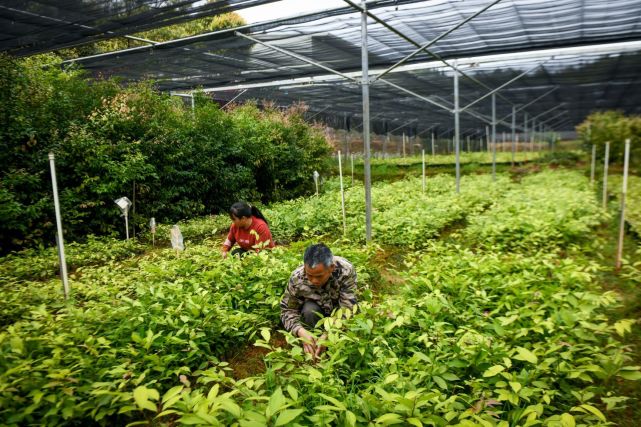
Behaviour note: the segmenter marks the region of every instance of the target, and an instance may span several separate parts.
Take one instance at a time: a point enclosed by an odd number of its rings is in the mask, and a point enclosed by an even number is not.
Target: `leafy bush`
[[[153,215],[158,222],[173,223],[179,220],[227,210],[232,203],[240,199],[271,201],[302,195],[312,190],[311,174],[314,169],[325,171],[323,159],[330,150],[320,131],[304,123],[301,105],[284,112],[274,109],[260,110],[252,104],[226,113],[202,94],[197,95],[195,112],[185,108],[181,100],[157,92],[149,81],[122,88],[113,81],[89,81],[76,69],[62,71],[53,57],[17,61],[3,55],[0,59],[0,101],[5,107],[0,116],[0,136],[6,145],[0,153],[0,161],[6,166],[0,174],[0,253],[18,248],[52,243],[54,232],[53,207],[47,153],[55,152],[61,205],[66,239],[81,240],[88,234],[124,234],[114,199],[125,196],[135,202],[135,209],[130,211],[131,223],[139,229],[145,226]]]
[[[590,154],[594,143],[597,147],[597,158],[603,159],[605,143],[610,141],[610,161],[615,162],[622,162],[624,151],[624,144],[626,139],[631,139],[631,165],[641,165],[641,116],[625,116],[621,111],[606,111],[604,112],[596,112],[588,116],[584,122],[577,126],[577,130],[583,142],[585,150]]]

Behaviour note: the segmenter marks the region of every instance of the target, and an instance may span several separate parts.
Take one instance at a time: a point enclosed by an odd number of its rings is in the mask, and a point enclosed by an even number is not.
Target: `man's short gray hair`
[[[330,267],[333,263],[333,255],[330,249],[326,245],[322,243],[314,244],[307,247],[304,254],[304,264],[311,268],[315,268],[317,265],[322,264],[326,267]]]

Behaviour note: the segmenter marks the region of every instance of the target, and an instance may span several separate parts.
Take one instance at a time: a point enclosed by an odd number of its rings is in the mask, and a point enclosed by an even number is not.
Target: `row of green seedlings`
[[[480,216],[500,223],[514,217],[514,222],[540,226],[540,216],[547,220],[540,239],[531,239],[524,233],[513,234],[513,228],[494,227],[468,247],[434,241],[408,259],[409,270],[400,273],[407,286],[377,305],[362,303],[356,312],[339,312],[321,322],[327,336],[328,352],[313,365],[294,338],[287,336],[292,348],[280,348],[270,345],[271,331],[264,328],[256,345],[270,348],[265,374],[235,381],[224,366],[165,391],[145,385],[137,388],[132,397],[139,407],[141,420],[161,422],[172,420],[185,425],[346,425],[390,425],[527,426],[606,425],[608,412],[624,409],[629,397],[613,394],[612,383],[641,379],[639,367],[630,365],[630,348],[623,342],[632,328],[633,320],[610,321],[606,312],[618,304],[614,292],[602,292],[596,281],[597,266],[582,254],[575,239],[587,232],[604,216],[591,195],[585,178],[571,173],[544,180],[525,182],[524,187],[538,188],[542,195],[524,190],[522,199],[508,197]],[[569,202],[566,209],[556,211],[558,218],[545,214],[552,205]],[[582,202],[593,205],[587,213]],[[523,242],[506,246],[506,240]],[[570,221],[574,226],[562,228]]]
[[[181,412],[171,406],[187,398],[185,388],[208,388],[215,377],[229,385],[230,378],[221,374],[227,368],[211,355],[229,348],[229,341],[236,343],[248,338],[262,326],[274,326],[277,302],[285,279],[297,262],[303,246],[291,248],[292,262],[283,264],[283,253],[276,253],[274,257],[250,257],[243,265],[231,263],[239,269],[232,274],[226,268],[212,268],[218,261],[211,258],[211,247],[195,248],[188,257],[179,259],[161,254],[152,254],[148,263],[138,270],[113,272],[111,277],[108,269],[96,271],[92,279],[89,268],[79,279],[87,280],[87,287],[98,293],[93,281],[102,276],[105,290],[115,285],[115,289],[102,300],[94,295],[86,301],[83,308],[72,314],[62,309],[56,316],[41,308],[32,312],[33,319],[12,326],[1,338],[8,356],[2,363],[7,376],[3,380],[3,405],[10,409],[2,414],[12,414],[11,423],[20,424],[38,417],[51,425],[91,418],[105,422],[123,421],[138,417],[151,417],[150,406],[178,413],[164,413],[158,420],[175,417]],[[100,335],[90,328],[82,347],[87,353],[73,351],[79,344],[73,337],[78,333],[80,323],[84,329],[95,314],[102,331],[111,331],[115,325],[116,336]],[[358,259],[359,251],[341,252],[358,265],[367,265],[367,259]],[[280,422],[286,422],[294,413],[279,409]],[[263,283],[272,283],[269,293],[260,293],[264,286],[257,282],[268,277]],[[261,311],[265,313],[264,322],[258,317],[242,317],[240,313],[251,315]],[[191,316],[198,318],[197,329],[186,326]],[[236,318],[223,315],[230,306],[235,310]],[[36,374],[24,380],[25,373],[35,367]],[[214,327],[207,326],[215,318],[221,321]],[[96,353],[105,355],[105,359],[94,360]],[[35,327],[41,340],[36,339],[31,328]],[[120,286],[113,276],[123,276]],[[113,324],[102,320],[114,316]],[[215,398],[217,393],[211,388],[208,393]],[[23,411],[16,409],[15,403],[27,409]],[[367,276],[361,271],[361,279],[367,282]],[[127,323],[138,329],[134,334]],[[218,305],[210,305],[212,301],[223,301]],[[122,307],[117,303],[119,299],[126,302]],[[186,414],[185,423],[193,422]],[[61,322],[60,329],[50,330]],[[122,364],[124,350],[127,363]],[[122,349],[121,343],[128,343],[127,348]],[[25,361],[25,353],[33,358]],[[127,281],[128,272],[134,277]],[[226,310],[215,310],[222,305]],[[211,342],[217,342],[212,351]],[[159,403],[161,391],[164,397]]]
[[[72,425],[83,424],[124,425],[140,416],[134,398],[136,388],[142,385],[163,390],[173,387],[176,379],[183,384],[220,366],[244,345],[254,339],[260,328],[276,326],[279,320],[279,301],[290,274],[300,263],[300,255],[307,241],[288,248],[280,248],[241,260],[235,259],[221,260],[210,245],[194,245],[182,257],[176,257],[170,249],[146,255],[133,262],[107,266],[88,266],[77,271],[71,279],[75,297],[67,302],[53,298],[38,305],[31,305],[29,294],[43,290],[34,286],[23,287],[20,293],[25,299],[12,301],[23,309],[19,320],[5,326],[0,333],[0,425]],[[353,260],[364,283],[368,283],[374,272],[370,266],[374,248],[353,249],[334,244],[335,253]]]
[[[494,186],[488,177],[480,177],[474,181],[463,181],[463,193],[457,197],[451,190],[454,180],[448,176],[440,176],[431,180],[426,194],[418,192],[419,180],[412,179],[390,184],[379,184],[374,186],[373,193],[375,213],[373,224],[375,239],[383,243],[402,245],[406,247],[421,246],[427,239],[436,237],[441,230],[472,212],[487,205],[510,185],[506,178],[502,176]],[[5,258],[0,267],[7,285],[4,290],[6,304],[0,308],[0,324],[7,325],[19,319],[31,306],[41,304],[54,304],[59,299],[60,287],[55,281],[54,275],[57,268],[57,259],[53,248],[43,251],[29,251]],[[319,197],[303,198],[278,204],[264,211],[270,222],[273,234],[279,243],[287,243],[300,239],[322,238],[331,239],[342,237],[340,206],[340,197],[336,191],[329,191]],[[75,278],[85,276],[91,271],[110,271],[122,262],[137,268],[135,255],[145,249],[144,243],[132,240],[125,242],[112,240],[104,241],[91,240],[87,245],[70,244],[70,256],[71,286],[75,286]],[[228,227],[229,219],[225,214],[214,217],[192,221],[181,226],[186,236],[190,236],[187,242],[188,253],[193,245],[192,240],[205,236],[201,241],[213,246],[220,245],[221,235],[215,225],[224,223]],[[349,232],[346,237],[355,242],[364,242],[364,192],[361,185],[348,190],[347,197]],[[74,298],[83,300],[86,289],[74,289]],[[98,280],[109,276],[100,272]],[[87,270],[91,265],[97,268]]]
[[[417,165],[422,163],[422,154],[403,157],[383,158],[375,158],[371,159],[371,165],[387,165],[404,166]],[[462,152],[459,157],[460,164],[476,163],[479,164],[492,164],[493,158],[492,153],[480,152],[468,153]],[[429,150],[425,150],[425,159],[428,166],[454,165],[456,162],[456,158],[454,154],[443,154],[431,155]],[[534,152],[520,151],[515,153],[514,157],[514,161],[519,163],[536,160],[544,156],[545,152],[537,151]],[[500,164],[509,164],[513,160],[511,152],[496,152],[496,162]],[[344,162],[343,168],[346,173],[351,172],[351,157]],[[362,168],[363,164],[363,160],[362,156],[354,156],[354,165]]]
[[[489,204],[509,186],[508,178],[500,175],[494,184],[488,176],[464,177],[462,181],[462,193],[458,198],[453,194],[454,182],[452,176],[441,175],[429,179],[425,193],[421,193],[421,182],[414,178],[390,184],[382,183],[375,184],[372,189],[373,211],[373,235],[378,243],[416,245],[428,237],[434,237],[446,226],[463,218],[466,214]],[[347,234],[343,234],[341,208],[337,182],[331,181],[321,196],[301,198],[272,205],[263,210],[269,221],[272,234],[278,244],[286,244],[297,239],[325,237],[334,239],[344,237],[354,241],[363,242],[365,237],[364,202],[364,189],[360,184],[346,190]],[[68,270],[73,271],[81,267],[117,262],[143,253],[151,241],[150,235],[145,235],[139,240],[120,241],[113,239],[98,239],[90,236],[86,244],[69,243],[66,250]],[[56,248],[28,250],[2,258],[0,262],[0,277],[6,283],[18,281],[45,280],[53,277],[59,272],[59,262]],[[187,246],[204,241],[217,242],[222,234],[226,232],[230,223],[228,215],[221,214],[179,223],[182,233],[185,237]],[[157,229],[159,247],[167,247],[171,225],[160,224]]]

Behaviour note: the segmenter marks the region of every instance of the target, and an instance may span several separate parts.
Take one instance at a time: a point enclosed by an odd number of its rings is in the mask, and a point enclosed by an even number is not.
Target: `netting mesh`
[[[448,60],[459,57],[464,75],[460,80],[461,107],[546,59],[545,64],[501,91],[497,100],[498,119],[511,113],[513,105],[522,106],[558,86],[556,90],[522,112],[534,118],[551,109],[566,110],[565,127],[570,128],[595,109],[621,109],[628,113],[640,113],[639,44],[619,50],[554,54],[539,51],[551,48],[557,49],[637,41],[641,39],[641,1],[615,0],[604,2],[600,0],[505,0],[496,4],[430,47],[432,54],[421,52],[385,79],[449,108],[453,107],[452,71],[443,65],[422,67],[436,56]],[[78,62],[96,76],[120,76],[125,82],[150,78],[163,90],[190,90],[196,88],[214,88],[213,96],[225,103],[245,91],[237,100],[268,99],[284,105],[298,101],[306,102],[310,108],[309,114],[335,125],[344,124],[346,115],[358,121],[361,114],[361,88],[352,82],[324,78],[329,73],[314,65],[237,35],[232,29],[195,37],[88,58]],[[243,27],[238,31],[341,72],[358,78],[361,67],[361,15],[354,8],[348,6],[305,16]],[[369,69],[382,70],[414,51],[417,44],[426,44],[492,2],[485,0],[452,1],[383,0],[368,3],[368,8],[378,17],[411,39],[411,43],[370,18],[368,26]],[[375,130],[396,128],[406,121],[415,133],[436,126],[446,126],[453,121],[451,113],[378,81],[371,89],[371,109]],[[463,127],[483,129],[490,115],[490,98],[478,103],[461,117]],[[260,1],[213,2],[206,7],[234,8]],[[500,59],[472,61],[460,59],[492,54],[501,55]],[[184,19],[185,14],[181,15],[175,6],[168,19]],[[118,31],[135,27],[133,22],[124,21]],[[184,8],[195,7],[195,2],[181,2]],[[540,116],[540,122],[552,118],[553,114]],[[100,9],[101,2],[90,2]],[[307,84],[312,77],[315,84]]]
[[[6,51],[18,55],[28,55],[148,30],[202,17],[216,15],[262,4],[273,2],[278,0],[231,0],[204,2],[200,0],[28,0],[5,0],[0,5],[0,51]]]

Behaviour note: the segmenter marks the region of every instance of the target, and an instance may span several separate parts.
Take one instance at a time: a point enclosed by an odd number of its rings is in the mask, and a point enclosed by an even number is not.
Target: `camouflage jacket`
[[[356,304],[356,287],[357,277],[356,272],[352,264],[344,258],[335,256],[334,261],[335,267],[327,283],[321,287],[317,287],[311,284],[305,274],[304,265],[297,268],[291,275],[286,289],[280,304],[281,310],[281,319],[285,329],[295,335],[302,326],[301,319],[301,310],[306,300],[314,300],[324,311],[327,316],[336,308],[350,308]]]

